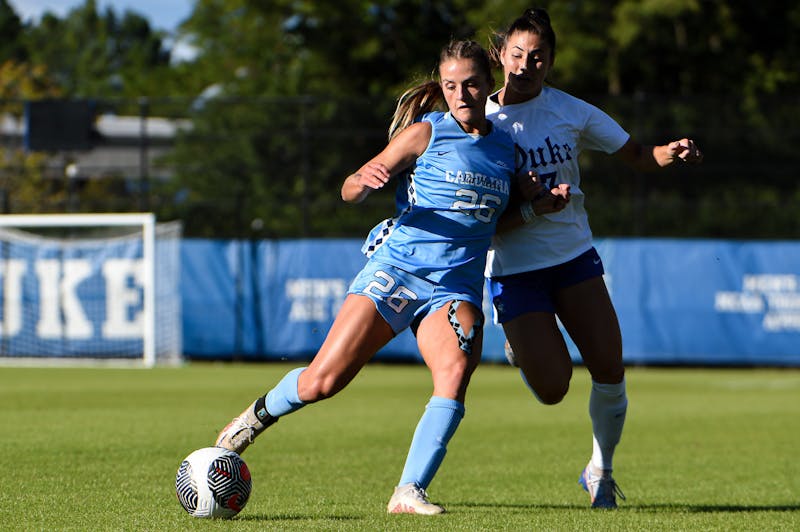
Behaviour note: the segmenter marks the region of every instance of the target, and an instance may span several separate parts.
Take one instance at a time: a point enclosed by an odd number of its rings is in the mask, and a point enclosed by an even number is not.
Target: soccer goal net
[[[147,366],[179,363],[182,357],[182,340],[181,299],[179,290],[181,226],[179,222],[156,224],[154,215],[147,213],[132,214],[0,215],[0,361],[45,363],[57,361],[108,362],[133,362]]]

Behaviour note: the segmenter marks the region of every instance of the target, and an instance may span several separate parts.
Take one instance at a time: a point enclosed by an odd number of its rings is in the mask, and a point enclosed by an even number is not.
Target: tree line
[[[180,131],[167,161],[171,178],[147,184],[146,203],[162,219],[182,219],[188,236],[245,237],[361,236],[375,222],[391,214],[392,192],[373,195],[366,204],[355,208],[342,203],[337,190],[345,176],[382,148],[395,99],[405,88],[431,75],[441,46],[452,38],[472,38],[488,47],[497,33],[531,4],[527,2],[488,0],[293,1],[199,0],[174,35],[157,31],[136,11],[99,10],[96,0],[88,0],[61,17],[48,13],[36,21],[22,21],[6,0],[0,0],[0,99],[3,113],[21,114],[20,102],[44,98],[92,99],[114,114],[138,114],[144,98],[150,115],[189,120],[193,126]],[[800,233],[797,143],[800,139],[800,4],[766,0],[755,4],[712,0],[541,1],[548,10],[558,37],[555,67],[550,84],[602,107],[642,142],[662,143],[679,135],[695,138],[707,156],[702,167],[640,175],[599,154],[585,156],[583,182],[593,227],[597,236],[648,236],[750,238],[795,238]],[[0,168],[4,212],[42,212],[64,209],[68,193],[60,182],[47,179],[43,169],[51,153],[27,152],[5,145]],[[141,204],[119,201],[127,192],[112,179],[95,179],[79,191],[79,210],[135,210]],[[194,56],[175,61],[177,43],[192,46]]]

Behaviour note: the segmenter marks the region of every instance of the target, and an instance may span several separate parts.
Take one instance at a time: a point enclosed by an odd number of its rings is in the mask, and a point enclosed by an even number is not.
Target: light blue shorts
[[[415,332],[422,319],[430,313],[442,307],[451,301],[463,301],[471,303],[480,309],[482,302],[482,279],[472,286],[467,282],[456,286],[444,286],[389,265],[370,260],[352,282],[347,293],[367,296],[374,301],[378,311],[396,334],[409,327]]]

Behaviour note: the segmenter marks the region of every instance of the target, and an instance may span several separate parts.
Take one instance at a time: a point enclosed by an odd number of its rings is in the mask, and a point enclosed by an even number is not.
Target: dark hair
[[[477,42],[470,40],[459,40],[449,42],[441,51],[436,71],[435,79],[428,80],[404,92],[400,97],[389,128],[389,140],[411,124],[419,115],[436,110],[446,110],[446,104],[438,77],[438,66],[449,60],[456,59],[468,59],[473,61],[489,82],[490,86],[494,86],[492,63],[488,52]]]
[[[529,8],[524,11],[523,14],[512,22],[504,33],[495,33],[494,39],[490,48],[491,59],[498,65],[500,64],[500,54],[502,50],[506,45],[510,36],[518,32],[530,32],[540,36],[547,42],[550,47],[551,59],[555,59],[556,47],[556,36],[551,24],[549,15],[545,9],[539,8]]]

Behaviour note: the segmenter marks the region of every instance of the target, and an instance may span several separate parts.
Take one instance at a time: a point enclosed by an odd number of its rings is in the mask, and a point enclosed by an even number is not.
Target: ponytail
[[[446,110],[446,104],[440,83],[430,80],[405,91],[399,98],[389,129],[388,137],[390,141],[405,128],[412,124],[419,115],[436,110]]]

